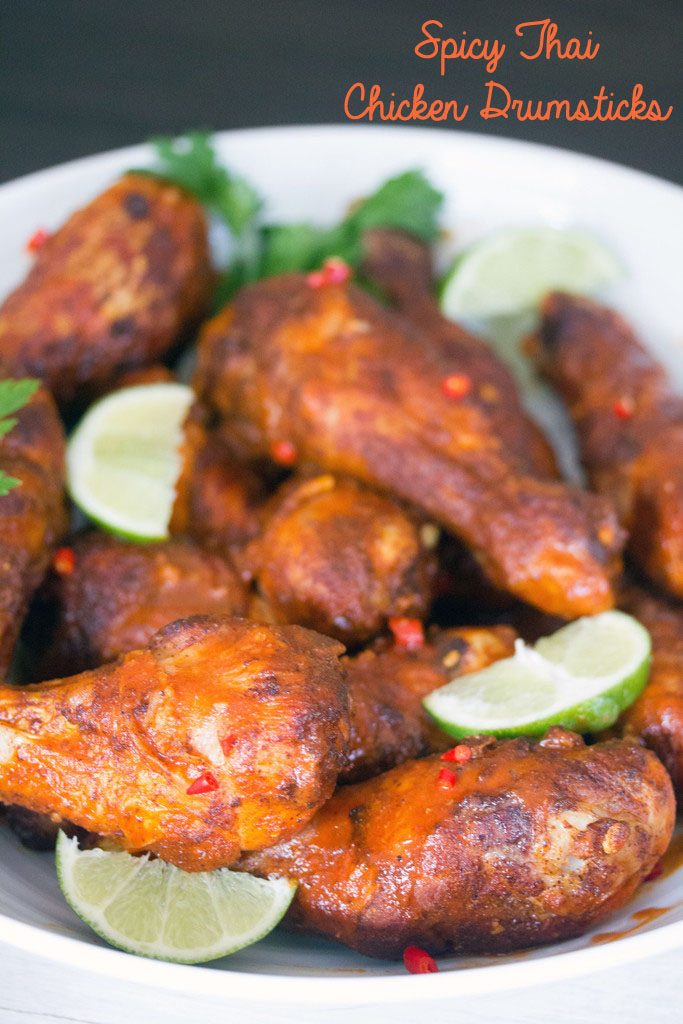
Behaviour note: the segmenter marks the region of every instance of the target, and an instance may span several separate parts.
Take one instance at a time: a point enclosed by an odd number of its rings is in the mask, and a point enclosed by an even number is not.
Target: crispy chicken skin
[[[627,709],[620,722],[624,735],[640,737],[662,760],[671,776],[680,806],[683,806],[683,606],[675,604],[635,586],[629,586],[620,598],[620,607],[637,617],[650,632],[652,639],[652,668],[647,686],[636,701]]]
[[[540,335],[543,367],[568,404],[578,432],[582,459],[594,488],[613,497],[629,536],[630,556],[649,577],[676,597],[683,598],[683,398],[675,395],[663,367],[643,347],[628,324],[613,311],[587,299],[560,293],[550,295],[543,304]]]
[[[437,757],[407,763],[367,782],[341,788],[303,831],[287,842],[244,858],[239,868],[270,877],[285,875],[300,883],[288,921],[297,928],[318,933],[372,956],[398,958],[406,946],[414,943],[434,954],[506,951],[570,938],[585,931],[623,905],[667,848],[673,829],[675,808],[670,780],[656,756],[638,745],[618,740],[586,748],[579,737],[556,729],[540,744],[520,739],[476,746],[474,759],[458,769],[454,787],[438,783],[443,762]]]
[[[67,527],[63,491],[65,444],[64,432],[52,398],[46,390],[40,389],[16,415],[17,425],[0,440],[0,468],[22,483],[0,499],[0,678],[5,676],[29,601],[48,568],[54,544]]]
[[[196,617],[166,626],[146,648],[129,653],[113,664],[63,680],[22,688],[0,687],[0,800],[39,812],[56,814],[131,851],[150,851],[187,871],[208,870],[232,864],[243,850],[255,850],[293,836],[332,794],[348,736],[346,692],[338,659],[340,644],[296,626],[273,628],[244,620]]]
[[[346,673],[349,696],[350,732],[346,766],[340,775],[340,782],[357,782],[381,773],[409,759],[448,749],[454,742],[433,723],[422,707],[422,699],[432,691],[458,676],[477,671],[514,652],[515,631],[503,626],[488,629],[462,628],[434,632],[420,649],[410,650],[381,641],[359,655],[341,660]]]
[[[436,565],[433,551],[423,538],[418,521],[390,498],[379,495],[354,481],[327,474],[285,482],[264,514],[265,524],[262,534],[246,547],[239,562],[254,580],[260,599],[265,603],[274,622],[295,622],[339,639],[348,646],[359,646],[384,630],[390,616],[424,618],[429,610]]]
[[[394,229],[376,228],[365,233],[363,240],[365,256],[363,270],[370,280],[380,286],[404,316],[416,324],[429,335],[435,345],[443,348],[445,357],[460,374],[465,374],[478,390],[493,434],[503,439],[508,457],[513,457],[522,471],[541,476],[557,476],[557,467],[553,450],[537,424],[524,411],[513,375],[486,343],[456,323],[444,317],[435,298],[436,285],[430,248],[416,237]]]
[[[443,379],[460,369],[443,344],[353,286],[311,287],[303,276],[286,275],[241,290],[234,303],[206,325],[201,336],[195,385],[202,399],[228,423],[255,455],[267,453],[273,444],[287,440],[300,462],[309,462],[329,472],[347,474],[407,501],[467,542],[494,582],[541,609],[568,617],[600,612],[613,604],[612,576],[618,567],[622,535],[609,501],[553,480],[541,480],[521,473],[503,437],[493,431],[486,400],[477,392],[456,401],[442,391]]]
[[[73,561],[62,573],[53,570],[35,614],[36,641],[29,646],[43,646],[45,650],[39,678],[69,675],[99,666],[126,652],[146,645],[156,632],[168,623],[195,615],[233,616],[245,614],[247,606],[247,592],[232,564],[219,554],[206,551],[187,538],[152,544],[134,544],[97,531],[77,538],[72,545]]]
[[[266,499],[266,484],[252,467],[237,457],[224,430],[219,427],[212,430],[207,429],[203,412],[196,404],[191,410],[184,427],[184,438],[181,451],[182,465],[170,527],[171,533],[175,535],[189,534],[206,546],[224,551],[236,547],[241,547],[258,533],[261,527],[261,508]]]
[[[0,307],[0,359],[14,375],[40,377],[62,403],[87,397],[106,387],[116,374],[155,361],[174,345],[180,334],[204,312],[212,282],[204,213],[198,202],[174,186],[145,175],[128,174],[76,213],[43,245],[28,276]]]

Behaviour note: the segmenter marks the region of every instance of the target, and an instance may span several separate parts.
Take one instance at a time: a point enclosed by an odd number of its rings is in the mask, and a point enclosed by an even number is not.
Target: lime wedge
[[[180,963],[200,963],[226,956],[254,943],[269,933],[283,917],[294,896],[297,884],[287,879],[267,880],[225,869],[204,873],[185,872],[161,860],[98,849],[80,850],[76,838],[70,839],[60,830],[55,851],[58,881],[65,898],[77,915],[108,943],[129,953]]]
[[[181,469],[182,426],[194,398],[191,387],[175,383],[157,383],[118,390],[97,402],[89,409],[70,438],[67,453],[67,483],[74,502],[86,515],[108,531],[135,540],[161,540],[166,538],[175,497],[175,488]]]
[[[535,308],[543,297],[551,290],[563,290],[582,294],[593,292],[622,275],[623,269],[612,253],[594,237],[576,230],[560,230],[544,226],[535,228],[518,228],[501,231],[475,243],[458,257],[443,281],[441,289],[441,307],[446,316],[455,320],[488,318],[512,315]]]
[[[580,619],[530,647],[518,639],[514,656],[495,663],[483,670],[453,681],[429,694],[424,701],[425,708],[445,732],[457,738],[485,732],[500,737],[543,734],[551,725],[560,725],[578,732],[600,731],[612,725],[623,710],[633,702],[646,684],[649,672],[651,644],[649,633],[637,620],[620,611],[612,611]]]

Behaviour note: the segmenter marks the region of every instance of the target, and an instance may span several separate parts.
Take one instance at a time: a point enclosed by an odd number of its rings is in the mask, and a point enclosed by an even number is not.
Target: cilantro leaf
[[[21,480],[11,476],[0,470],[0,497],[4,497],[12,490],[16,487],[21,485]]]
[[[0,419],[8,416],[24,407],[40,386],[40,381],[30,378],[10,379],[0,380]]]
[[[11,430],[16,425],[18,421],[15,417],[11,417],[0,420],[0,439]]]
[[[211,133],[194,131],[179,137],[156,137],[152,141],[155,151],[156,160],[152,167],[136,171],[157,176],[174,183],[191,193],[213,213],[222,219],[236,237],[242,236],[252,225],[262,206],[262,199],[253,187],[243,178],[228,171],[219,161],[211,140]]]
[[[29,378],[22,379],[10,379],[0,380],[0,438],[6,435],[17,423],[17,419],[11,415],[24,407],[40,386],[40,381]],[[0,469],[0,497],[7,495],[13,488],[21,484],[20,480],[7,474]]]
[[[428,242],[433,241],[438,235],[438,216],[444,196],[434,188],[421,171],[408,171],[386,181],[372,194],[359,202],[351,212],[337,225],[328,229],[316,228],[309,224],[277,225],[264,229],[261,277],[291,271],[311,270],[329,256],[340,257],[357,269],[362,259],[362,236],[365,231],[374,227],[396,228],[413,234]]]
[[[347,230],[361,232],[373,227],[391,227],[411,233],[428,242],[433,241],[438,235],[438,215],[445,196],[435,189],[421,171],[411,170],[387,180],[377,191],[359,203],[344,223]]]
[[[261,268],[262,276],[267,277],[288,272],[309,270],[320,262],[324,243],[324,231],[307,223],[293,223],[281,225],[271,225],[264,228],[262,235],[262,255]]]

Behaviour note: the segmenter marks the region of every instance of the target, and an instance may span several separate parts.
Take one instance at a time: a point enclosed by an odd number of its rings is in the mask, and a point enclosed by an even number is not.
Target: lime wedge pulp
[[[506,317],[536,308],[541,299],[550,291],[560,290],[578,293],[592,293],[622,275],[622,267],[612,253],[596,238],[577,230],[563,230],[542,226],[534,228],[513,228],[500,231],[475,243],[458,256],[443,281],[441,289],[441,307],[446,316],[455,320]]]
[[[85,415],[70,438],[67,451],[67,482],[73,500],[86,515],[110,532],[136,540],[159,540],[166,539],[175,496],[175,488],[181,469],[182,426],[194,398],[191,387],[175,383],[157,383],[118,390],[95,403]]]
[[[265,880],[243,873],[222,869],[204,873],[185,872],[161,860],[98,849],[81,850],[76,839],[70,839],[61,830],[57,840],[56,861],[58,881],[65,898],[77,915],[108,943],[133,954],[180,963],[200,963],[226,956],[254,943],[269,933],[283,917],[294,896],[296,884],[288,879]]]
[[[644,687],[649,673],[651,644],[648,632],[637,620],[619,611],[612,611],[580,619],[530,647],[518,639],[515,654],[480,671],[453,681],[429,694],[424,701],[425,708],[445,732],[458,738],[478,733],[486,733],[501,737],[523,735],[541,735],[552,725],[560,725],[578,732],[600,731],[612,725],[622,711],[632,703]]]

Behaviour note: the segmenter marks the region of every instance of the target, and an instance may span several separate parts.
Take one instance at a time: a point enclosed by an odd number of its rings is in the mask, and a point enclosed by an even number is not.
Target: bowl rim
[[[665,953],[683,944],[683,920],[604,943],[524,961],[524,950],[510,963],[501,963],[492,958],[491,965],[448,969],[424,976],[406,974],[366,975],[344,968],[337,977],[333,968],[327,974],[307,975],[276,975],[258,971],[239,971],[216,969],[203,965],[182,965],[135,956],[113,948],[54,933],[0,914],[0,939],[26,951],[75,968],[92,971],[113,978],[205,997],[218,996],[246,1002],[349,1005],[359,1003],[398,1003],[415,999],[432,1001],[454,996],[470,996],[523,988],[571,978],[630,963],[646,957]],[[256,998],[253,989],[259,980],[269,984],[260,986]]]

